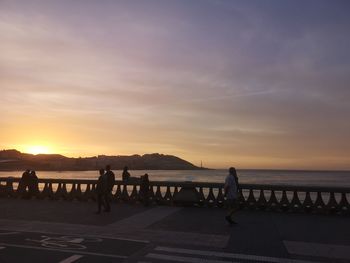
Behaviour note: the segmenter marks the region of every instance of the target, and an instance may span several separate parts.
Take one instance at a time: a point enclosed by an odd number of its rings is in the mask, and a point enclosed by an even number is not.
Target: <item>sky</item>
[[[41,153],[60,153],[67,156],[124,155],[152,153],[156,152],[175,155],[198,165],[214,168],[236,167],[241,168],[343,170],[350,169],[350,48],[350,2],[345,0],[324,1],[320,0],[297,1],[259,0],[254,1],[194,0],[159,1],[65,0],[56,1],[50,0],[0,0],[0,149],[17,149],[24,152]]]

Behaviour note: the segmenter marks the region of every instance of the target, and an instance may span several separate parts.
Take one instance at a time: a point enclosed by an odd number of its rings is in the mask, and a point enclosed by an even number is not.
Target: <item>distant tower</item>
[[[203,168],[202,161],[201,159],[201,166],[199,167]]]

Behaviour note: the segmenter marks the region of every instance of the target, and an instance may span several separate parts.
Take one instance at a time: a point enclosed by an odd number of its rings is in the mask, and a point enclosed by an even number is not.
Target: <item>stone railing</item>
[[[239,203],[241,208],[290,212],[308,212],[319,213],[350,214],[350,188],[334,187],[323,187],[276,185],[240,184],[239,195]],[[150,188],[148,196],[151,203],[163,205],[191,205],[213,207],[223,207],[225,200],[222,183],[182,182],[176,182],[150,181]],[[38,190],[29,198],[50,199],[78,200],[82,201],[96,200],[95,188],[97,180],[59,179],[39,179],[39,185]],[[140,202],[140,184],[138,180],[129,182],[117,181],[116,182],[112,192],[112,197],[115,202]],[[10,178],[0,178],[0,196],[5,197],[24,197],[22,192],[18,189],[20,178]]]

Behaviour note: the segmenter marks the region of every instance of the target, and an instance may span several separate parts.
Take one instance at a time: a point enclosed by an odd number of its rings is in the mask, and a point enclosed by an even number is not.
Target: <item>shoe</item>
[[[105,209],[104,212],[111,212],[111,210],[109,209]]]
[[[100,214],[101,212],[102,211],[98,211],[94,212],[94,214]]]

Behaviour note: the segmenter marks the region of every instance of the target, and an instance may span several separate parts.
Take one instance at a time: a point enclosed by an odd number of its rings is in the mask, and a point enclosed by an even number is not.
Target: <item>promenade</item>
[[[320,262],[350,262],[350,221],[348,216],[306,214],[308,213],[288,213],[242,210],[237,212],[236,220],[239,225],[229,226],[224,219],[225,210],[217,207],[183,207],[154,205],[147,207],[138,204],[112,203],[112,212],[95,215],[96,203],[92,201],[36,200],[27,200],[11,198],[0,198],[0,263],[17,262],[154,262],[277,262],[285,263]]]

